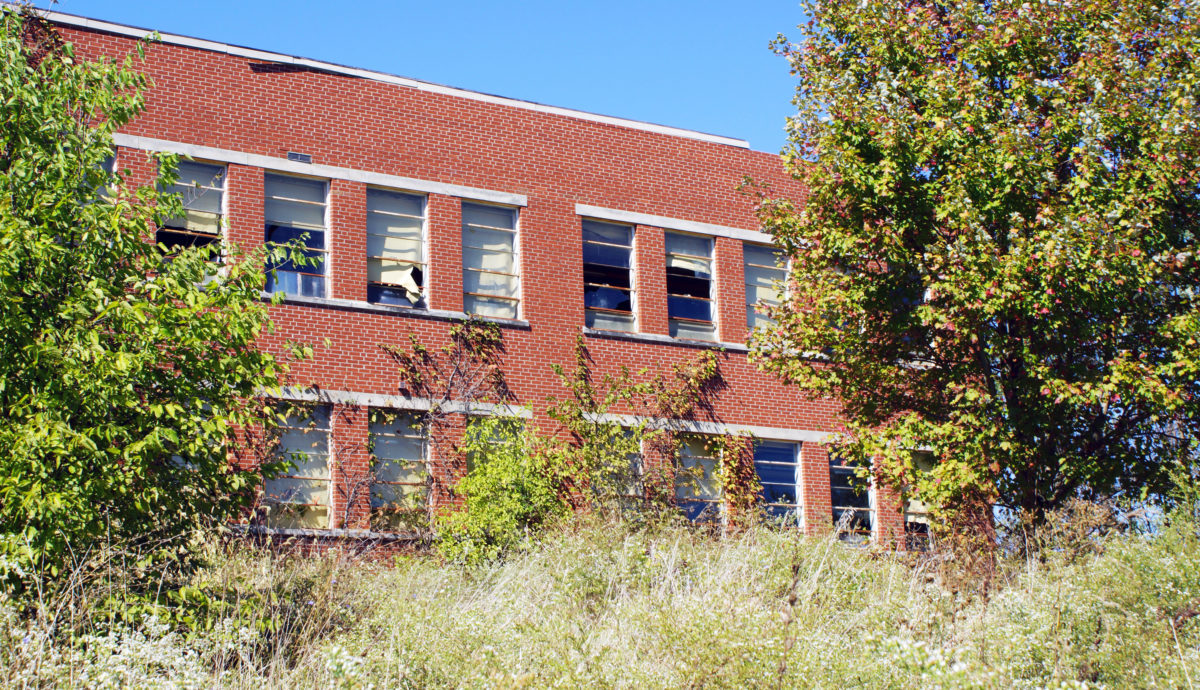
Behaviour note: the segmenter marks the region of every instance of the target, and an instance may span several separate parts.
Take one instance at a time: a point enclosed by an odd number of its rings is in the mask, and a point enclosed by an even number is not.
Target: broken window
[[[369,439],[373,481],[370,492],[371,518],[372,529],[383,531],[409,531],[428,527],[427,507],[430,477],[425,452],[425,439],[419,415],[372,408],[369,421]]]
[[[722,514],[722,493],[716,473],[718,459],[709,448],[702,437],[684,437],[681,442],[678,453],[678,463],[675,474],[675,492],[676,502],[689,520],[696,521],[718,520]]]
[[[710,238],[666,232],[666,276],[668,299],[669,332],[673,337],[703,340],[715,340],[715,326],[713,316],[712,287],[712,242]]]
[[[516,248],[516,209],[462,203],[462,232],[464,309],[468,314],[515,319],[519,313],[519,275]]]
[[[425,199],[420,196],[379,189],[367,189],[367,244],[368,302],[413,307],[425,306],[422,296],[425,267],[422,237],[424,224]]]
[[[756,310],[756,305],[775,307],[781,303],[780,289],[786,277],[786,260],[781,250],[769,246],[745,244],[743,248],[747,325],[751,331],[762,325],[775,323],[773,319]]]
[[[622,331],[632,331],[636,328],[633,310],[632,253],[633,227],[589,220],[583,220],[583,260],[586,325],[592,328]]]
[[[872,496],[869,482],[858,474],[857,468],[843,464],[840,458],[830,455],[829,461],[832,515],[839,539],[851,543],[859,544],[868,542],[871,538],[873,525]]]
[[[754,461],[756,473],[761,487],[762,506],[767,519],[786,526],[799,526],[802,521],[799,487],[800,482],[799,469],[799,444],[773,441],[759,441],[754,448]]]
[[[267,173],[264,178],[265,188],[265,239],[269,247],[286,244],[295,240],[302,240],[303,254],[308,260],[301,265],[289,259],[275,260],[268,263],[267,291],[314,297],[324,297],[326,290],[326,206],[327,186],[325,181],[285,176]]]
[[[165,220],[162,227],[157,229],[155,241],[167,247],[168,254],[173,254],[182,249],[212,247],[210,258],[218,258],[216,250],[219,246],[223,208],[223,195],[226,172],[224,166],[199,163],[192,161],[180,161],[178,167],[178,181],[167,191],[180,195],[184,209],[182,216]]]
[[[290,464],[282,474],[265,482],[264,491],[268,526],[278,528],[304,528],[323,529],[329,527],[330,503],[329,441],[331,410],[329,405],[318,405],[307,414],[292,412],[286,415],[281,426],[281,436],[277,452],[278,456]]]

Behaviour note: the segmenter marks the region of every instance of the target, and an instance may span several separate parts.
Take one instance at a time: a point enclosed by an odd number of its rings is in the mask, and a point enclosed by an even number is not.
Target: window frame
[[[834,528],[840,541],[857,545],[864,545],[872,542],[876,533],[877,521],[876,493],[873,478],[868,476],[865,480],[865,486],[861,486],[864,480],[857,475],[858,466],[845,466],[837,456],[829,454],[830,504]],[[838,505],[834,499],[835,492],[838,488],[856,490],[867,498],[867,506]],[[866,528],[853,528],[843,531],[838,529],[842,511],[851,511],[855,513],[866,513]],[[834,483],[835,473],[844,473],[850,480],[844,487]]]
[[[743,281],[746,298],[747,331],[752,332],[761,327],[768,327],[776,323],[776,320],[759,313],[756,307],[760,302],[749,302],[749,291],[752,286],[747,277],[748,269],[752,266],[758,268],[763,268],[782,272],[782,276],[779,280],[781,289],[777,292],[779,305],[783,304],[786,297],[787,281],[790,272],[791,258],[784,254],[782,249],[773,245],[743,241],[742,248]],[[746,251],[748,247],[767,249],[783,259],[783,265],[767,266],[760,264],[751,264]],[[757,320],[761,320],[760,324],[752,322]]]
[[[519,320],[524,316],[524,282],[522,278],[520,235],[521,207],[470,200],[462,200],[460,204],[460,237],[463,309],[466,314],[483,318],[493,318]],[[512,233],[512,265],[515,273],[510,274],[498,271],[467,267],[465,256],[468,248],[480,251],[492,251],[479,247],[469,247],[466,243],[467,217],[466,210],[467,206],[472,206],[491,209],[503,209],[511,212],[513,221],[511,230],[483,225],[474,226],[499,231]],[[510,297],[468,292],[466,286],[466,275],[468,271],[487,274],[508,276],[515,279],[516,284],[515,297]],[[499,317],[471,311],[467,305],[469,297],[476,299],[510,301],[514,303],[513,317]]]
[[[324,477],[314,477],[288,473],[291,469],[263,482],[263,505],[268,507],[266,518],[267,527],[273,529],[330,529],[333,521],[333,493],[334,489],[332,459],[333,405],[326,403],[313,406],[304,417],[302,424],[290,424],[286,419],[277,427],[282,430],[279,444],[283,444],[283,434],[290,430],[297,430],[307,433],[315,430],[324,436]],[[325,504],[283,500],[269,493],[271,482],[288,479],[309,482],[320,482],[324,484]],[[324,508],[323,526],[314,527],[304,524],[304,513],[313,508]],[[310,455],[301,451],[284,452],[281,447],[276,449],[275,457],[293,463],[295,455]],[[312,426],[313,415],[318,410],[324,410],[326,427]],[[277,506],[283,506],[278,517],[273,515]],[[290,524],[271,524],[279,520]],[[286,416],[299,416],[299,412],[294,412]]]
[[[673,495],[675,504],[691,523],[710,522],[723,523],[726,516],[724,494],[716,475],[720,461],[719,453],[715,455],[684,455],[689,442],[701,444],[705,449],[705,453],[709,452],[704,434],[683,434],[680,439],[680,444],[676,452],[676,463],[673,480]],[[712,461],[712,474],[702,472],[697,479],[691,467],[685,467],[684,457]],[[701,494],[706,481],[714,484],[711,491],[715,494],[715,498],[702,498]],[[691,475],[695,480],[695,486],[681,484],[680,475]],[[702,504],[698,511],[693,514],[694,504]],[[690,495],[681,495],[681,490],[686,490]],[[716,507],[715,513],[709,511],[712,506]]]
[[[757,439],[754,445],[754,464],[756,477],[762,489],[759,494],[759,504],[768,520],[777,520],[783,526],[791,528],[804,528],[804,498],[802,490],[802,442],[768,439]],[[784,485],[777,482],[764,482],[762,473],[758,470],[760,465],[791,466],[793,473],[793,480],[791,487],[795,503],[770,503],[766,502],[765,485]],[[760,460],[758,456],[758,448],[765,444],[785,445],[791,448],[792,461],[787,463],[774,460]],[[778,517],[771,514],[770,507],[784,507],[791,513],[790,517]]]
[[[373,530],[387,532],[399,532],[392,520],[397,515],[403,521],[405,515],[423,515],[427,527],[431,493],[432,473],[428,427],[419,411],[372,407],[368,411],[368,449],[371,484],[369,491],[369,520]],[[384,458],[384,462],[400,460],[419,464],[424,475],[423,488],[420,494],[421,505],[412,507],[392,506],[390,501],[381,506],[376,506],[376,485],[397,486],[419,486],[412,482],[380,481],[378,467],[380,458],[376,454],[376,438],[379,434],[374,430],[378,415],[390,415],[391,419],[383,423],[393,423],[402,417],[412,421],[407,426],[418,431],[416,435],[396,434],[386,434],[387,436],[409,439],[420,438],[420,458],[415,460],[404,458]],[[420,522],[420,516],[412,522]],[[380,525],[386,529],[377,529]],[[405,496],[410,494],[400,493]]]
[[[191,230],[187,226],[187,211],[192,209],[187,209],[187,200],[181,190],[179,180],[175,183],[169,193],[179,192],[185,212],[183,219],[167,219],[162,226],[155,229],[155,243],[168,246],[168,250],[173,248],[177,251],[168,251],[168,255],[173,255],[181,248],[207,247],[216,244],[218,249],[209,255],[210,260],[220,262],[224,259],[224,250],[226,239],[229,208],[229,197],[228,180],[229,164],[222,161],[213,161],[205,159],[179,160],[179,168],[191,164],[219,169],[219,178],[221,182],[219,209],[216,213],[216,232],[212,234]],[[172,245],[161,241],[159,235],[165,232],[197,238],[205,238],[209,240],[201,245],[193,243],[187,245],[179,244]],[[171,220],[182,220],[182,226],[167,225]],[[114,172],[116,163],[114,156]],[[211,188],[201,186],[206,190]]]
[[[413,309],[430,309],[429,298],[430,293],[429,284],[431,273],[429,269],[430,258],[429,243],[429,195],[402,189],[370,185],[366,190],[364,198],[367,222],[364,228],[364,234],[367,239],[366,261],[367,265],[367,303]],[[407,305],[371,300],[371,290],[373,286],[385,287],[389,284],[373,282],[370,278],[370,266],[373,259],[398,262],[397,260],[371,256],[369,248],[372,234],[369,230],[370,211],[370,196],[373,191],[408,196],[420,199],[421,211],[419,235],[420,251],[420,261],[412,264],[421,268],[420,298],[414,303]]]
[[[287,227],[309,233],[311,239],[311,232],[322,232],[323,242],[321,248],[316,248],[305,242],[306,251],[321,253],[323,272],[319,274],[307,271],[287,270],[282,272],[298,275],[321,277],[321,295],[305,295],[301,292],[294,293],[280,288],[277,284],[268,284],[265,288],[266,293],[282,292],[289,297],[326,298],[332,293],[333,255],[331,248],[331,179],[265,170],[263,186],[263,230],[264,244],[268,247],[282,245],[267,238],[267,227],[271,224],[266,216],[266,207],[269,198],[283,199],[294,203],[309,204],[316,203],[298,199],[292,199],[285,197],[267,197],[268,178],[291,179],[321,183],[323,187],[322,201],[320,203],[323,208],[321,230],[313,230],[292,225],[279,227]],[[278,275],[279,269],[267,268],[268,277],[273,270]]]
[[[582,260],[584,289],[585,326],[597,330],[634,333],[639,332],[638,305],[636,283],[637,278],[635,262],[638,233],[634,224],[620,223],[588,217],[582,217],[580,223],[581,235],[581,255],[585,255],[587,245],[591,244],[608,247],[617,247],[628,250],[628,266],[624,268],[628,273],[629,288],[624,288],[598,283],[588,283],[587,272],[588,261]],[[630,305],[630,310],[626,312],[620,310],[587,306],[588,286],[628,291]],[[591,241],[585,238],[584,227],[588,222],[627,229],[629,233],[629,245],[617,245],[605,242]],[[598,313],[623,316],[629,315],[629,329],[617,329],[609,327],[601,328],[588,324],[591,313]],[[612,268],[621,268],[604,264],[592,264]]]
[[[664,275],[666,286],[668,333],[674,338],[704,342],[718,342],[718,327],[719,307],[717,298],[716,281],[715,239],[711,236],[668,230],[664,230]],[[707,262],[710,276],[704,279],[708,284],[708,296],[703,298],[692,295],[671,293],[669,260],[672,255],[690,259],[699,259]],[[706,320],[671,315],[671,297],[693,300],[702,300],[708,304],[710,318]],[[672,235],[681,237],[701,239],[708,243],[708,257],[672,252],[669,248],[669,239]],[[709,325],[711,332],[711,338],[704,338],[688,335],[681,336],[674,333],[676,323]]]

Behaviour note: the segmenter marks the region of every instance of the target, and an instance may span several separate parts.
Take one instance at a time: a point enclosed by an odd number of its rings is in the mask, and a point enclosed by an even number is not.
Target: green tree
[[[799,79],[785,160],[809,194],[796,202],[763,198],[760,217],[791,257],[789,303],[773,312],[778,324],[755,335],[756,361],[809,392],[841,401],[847,432],[837,452],[864,464],[877,457],[884,480],[914,487],[946,517],[973,515],[988,524],[992,502],[1028,510],[1036,516],[1076,495],[1160,495],[1168,486],[1168,469],[1195,446],[1200,379],[1197,244],[1200,227],[1200,108],[1200,32],[1195,5],[1185,0],[1096,0],[964,2],[866,0],[847,3],[809,1],[800,41],[775,43]],[[916,475],[913,454],[930,451],[939,461],[929,474]]]
[[[0,261],[0,545],[10,580],[19,572],[56,574],[102,540],[137,543],[149,553],[180,550],[182,534],[234,515],[252,499],[260,475],[237,468],[233,441],[238,430],[272,427],[275,412],[257,396],[278,385],[283,364],[255,343],[271,326],[261,294],[264,282],[263,263],[232,252],[219,264],[197,249],[166,257],[167,249],[150,241],[157,223],[183,213],[179,196],[163,192],[173,181],[173,158],[160,157],[160,184],[133,189],[105,165],[113,153],[112,134],[141,111],[147,79],[133,69],[133,60],[81,62],[35,14],[2,7],[0,17]]]

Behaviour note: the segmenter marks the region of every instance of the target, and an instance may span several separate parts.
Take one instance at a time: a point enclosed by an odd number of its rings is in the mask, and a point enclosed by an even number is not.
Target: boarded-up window
[[[425,268],[423,238],[425,199],[420,196],[379,189],[367,189],[367,244],[368,302],[413,307],[424,306],[423,296]]]
[[[199,163],[191,161],[181,161],[178,166],[178,180],[169,191],[181,196],[184,211],[182,216],[165,220],[156,233],[156,242],[166,246],[168,253],[174,253],[184,248],[219,246],[223,208],[223,196],[226,172],[223,166]],[[215,248],[210,257],[216,259]]]
[[[786,277],[785,258],[780,250],[767,246],[747,244],[743,246],[747,325],[752,330],[762,325],[774,323],[772,319],[757,310],[755,306],[774,307],[781,303],[780,288]]]
[[[633,302],[632,257],[633,227],[585,220],[582,224],[583,237],[584,296],[586,315],[586,325],[592,328],[623,331],[635,331],[635,322]]]
[[[264,491],[268,525],[272,527],[324,529],[329,527],[330,472],[329,461],[330,408],[327,404],[314,407],[308,415],[294,413],[286,415],[277,454],[290,465],[281,475],[265,482]]]
[[[266,174],[264,179],[265,187],[265,240],[270,247],[302,239],[303,253],[307,258],[303,265],[289,259],[268,263],[267,291],[314,297],[324,297],[326,293],[326,185],[324,181]]]
[[[463,203],[462,208],[462,235],[464,310],[469,314],[513,319],[518,318],[520,297],[519,272],[516,248],[516,209]]]
[[[702,340],[715,340],[715,326],[713,316],[712,285],[712,242],[710,238],[666,232],[666,276],[668,299],[669,332],[672,337]]]

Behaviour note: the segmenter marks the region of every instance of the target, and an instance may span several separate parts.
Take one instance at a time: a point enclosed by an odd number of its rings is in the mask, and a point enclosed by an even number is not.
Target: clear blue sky
[[[262,0],[183,2],[176,0],[61,0],[52,8],[62,12],[386,72],[477,91],[745,139],[757,150],[777,152],[785,142],[783,128],[794,86],[785,61],[769,52],[767,44],[779,31],[791,35],[802,16],[797,0],[749,0],[743,3],[720,0],[495,1],[467,0],[364,0],[337,2]],[[36,0],[36,7],[48,7],[48,0]]]

